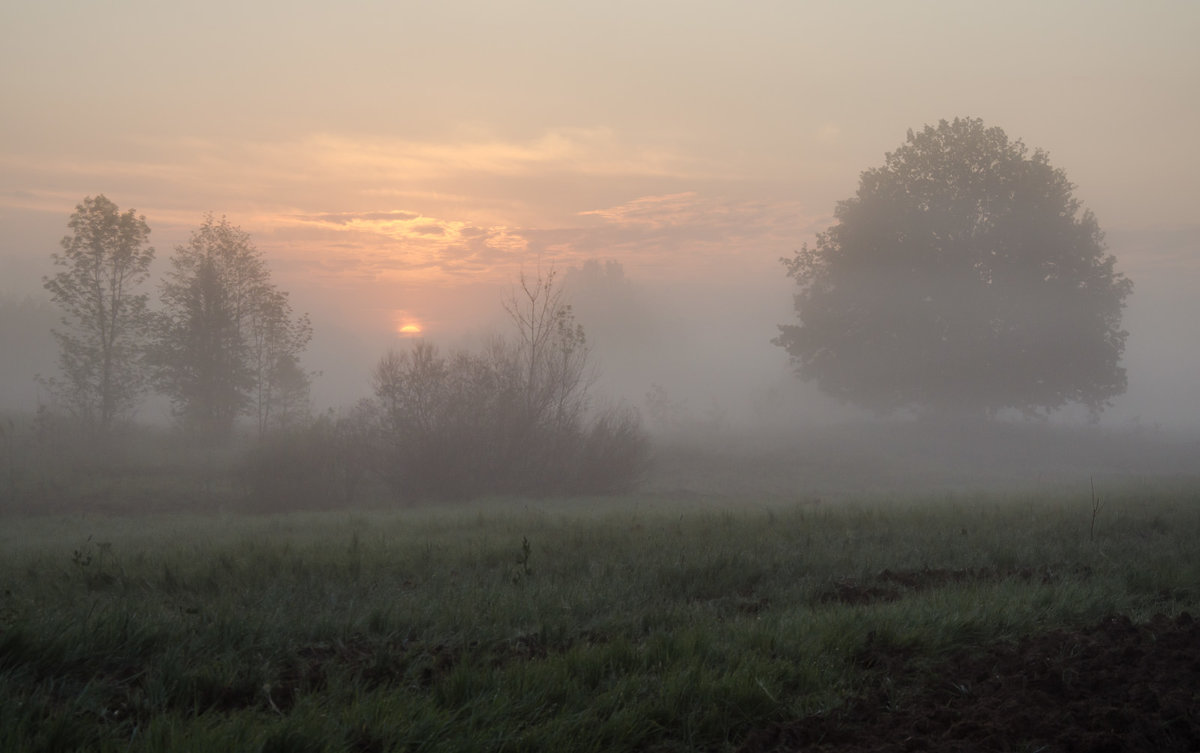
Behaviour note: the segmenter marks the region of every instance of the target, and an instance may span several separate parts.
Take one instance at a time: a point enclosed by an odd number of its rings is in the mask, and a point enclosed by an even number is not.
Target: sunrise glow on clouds
[[[118,190],[107,191],[147,216],[158,237],[183,238],[205,210],[225,215],[251,233],[259,247],[275,258],[288,257],[295,273],[369,280],[467,282],[471,276],[510,277],[524,266],[540,262],[569,265],[594,257],[617,258],[636,270],[660,274],[684,261],[692,271],[727,262],[732,256],[775,243],[782,252],[807,230],[804,209],[794,200],[736,199],[719,195],[720,176],[707,173],[686,156],[652,148],[625,147],[611,130],[556,130],[522,143],[479,138],[458,143],[355,138],[322,134],[279,143],[151,142],[146,154],[126,161],[90,160],[74,155],[5,157],[9,180],[62,188],[37,188],[0,197],[0,204],[13,208],[62,211],[63,202],[77,202],[101,176]],[[640,195],[644,187],[697,185],[717,185],[716,190]]]

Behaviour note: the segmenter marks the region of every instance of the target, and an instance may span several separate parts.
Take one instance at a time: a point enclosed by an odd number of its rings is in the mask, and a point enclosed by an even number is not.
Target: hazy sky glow
[[[337,312],[347,327],[424,326],[428,334],[473,325],[496,307],[492,292],[537,262],[569,265],[590,257],[618,258],[632,277],[654,284],[762,290],[786,311],[788,289],[777,261],[829,223],[835,202],[853,194],[860,173],[903,142],[905,130],[957,116],[976,116],[1049,153],[1105,228],[1121,266],[1147,296],[1157,276],[1200,290],[1197,207],[1200,169],[1200,5],[1193,2],[641,2],[254,3],[56,2],[16,0],[0,10],[0,293],[37,289],[74,205],[97,192],[146,215],[162,262],[210,210],[249,231],[300,308]]]

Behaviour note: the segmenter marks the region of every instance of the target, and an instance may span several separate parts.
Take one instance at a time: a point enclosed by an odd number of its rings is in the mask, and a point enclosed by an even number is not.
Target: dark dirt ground
[[[843,753],[1039,751],[1043,753],[1200,752],[1200,623],[1185,612],[1174,619],[1161,614],[1138,626],[1123,616],[1113,616],[1088,629],[1050,632],[957,655],[933,669],[911,670],[903,651],[892,648],[868,649],[858,658],[877,671],[878,685],[839,709],[751,733],[739,753],[839,752]]]

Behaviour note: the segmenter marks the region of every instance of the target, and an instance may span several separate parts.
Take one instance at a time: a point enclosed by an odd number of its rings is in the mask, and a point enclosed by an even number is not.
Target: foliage
[[[362,401],[351,409],[335,413],[331,411],[303,424],[269,432],[257,446],[253,447],[241,464],[241,479],[251,496],[252,508],[260,510],[322,509],[351,506],[362,502],[364,493],[378,464],[378,422],[373,405],[368,401]]]
[[[147,382],[143,356],[150,323],[146,294],[137,291],[148,277],[155,250],[147,244],[150,230],[144,218],[131,209],[122,214],[117,206],[103,195],[85,198],[68,220],[72,233],[61,240],[62,252],[51,257],[59,271],[45,280],[45,287],[62,313],[62,329],[53,330],[60,349],[59,360],[61,377],[42,381],[89,436],[108,436],[117,422],[131,416]]]
[[[590,494],[622,493],[632,491],[648,472],[652,464],[651,445],[637,411],[628,406],[611,406],[598,411],[584,427],[578,441],[579,445],[573,469],[573,479],[569,487],[569,491]]]
[[[239,415],[254,416],[260,436],[275,426],[284,426],[308,414],[308,376],[299,368],[299,358],[312,336],[308,317],[294,318],[286,295],[272,284],[264,260],[246,233],[223,218],[217,221],[210,214],[185,244],[177,247],[171,260],[172,268],[161,285],[162,311],[159,316],[155,355],[161,388],[169,395],[182,424],[207,441],[227,442]]]
[[[126,442],[108,442],[97,448],[92,438],[81,432],[76,420],[43,404],[32,414],[0,414],[0,510],[32,509],[49,500],[61,500],[68,496],[79,479],[107,463]]]
[[[307,314],[293,320],[286,294],[272,288],[265,289],[252,309],[249,330],[251,355],[255,387],[252,401],[259,437],[273,430],[281,430],[300,423],[309,415],[311,406],[309,401],[310,375],[301,368],[299,358],[312,338],[312,328]]]
[[[483,353],[457,352],[447,359],[429,342],[418,342],[409,352],[389,352],[377,365],[373,375],[376,398],[380,404],[384,474],[402,496],[410,498],[461,498],[485,493],[491,486],[496,491],[507,491],[517,470],[510,462],[514,447],[503,439],[516,431],[521,398],[518,367],[510,349],[498,342]]]
[[[1031,414],[1079,402],[1097,413],[1126,388],[1126,373],[1119,364],[1127,334],[1119,326],[1131,282],[1114,269],[1115,258],[1105,253],[1103,235],[1092,212],[1084,210],[1063,170],[1052,167],[1045,152],[1028,148],[979,120],[959,119],[909,134],[905,144],[887,156],[884,166],[863,172],[856,197],[838,203],[835,224],[784,264],[800,288],[794,299],[799,325],[784,325],[774,342],[788,351],[802,376],[836,397],[884,412],[908,406],[950,412],[995,412],[1009,407]]]
[[[467,498],[485,494],[605,492],[629,487],[647,467],[648,445],[635,412],[607,410],[589,422],[587,347],[583,329],[575,322],[551,274],[532,281],[521,277],[520,290],[505,305],[518,332],[515,340],[493,339],[477,352],[461,350],[443,357],[432,343],[418,342],[410,351],[388,353],[374,371],[375,395],[381,407],[385,473],[399,492],[407,498]]]

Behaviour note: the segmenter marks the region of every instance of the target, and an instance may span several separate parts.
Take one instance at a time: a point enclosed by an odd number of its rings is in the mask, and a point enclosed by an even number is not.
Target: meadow
[[[903,705],[911,678],[934,671],[945,656],[1054,629],[1082,627],[1119,613],[1136,622],[1200,609],[1200,482],[1160,480],[1108,485],[1097,499],[1087,485],[987,494],[947,492],[838,499],[644,494],[589,499],[488,499],[454,507],[254,514],[214,511],[201,513],[10,515],[0,525],[0,749],[7,751],[264,751],[735,750],[756,730],[836,708],[870,688],[886,687],[894,704]],[[875,659],[882,649],[904,657],[904,667]]]

